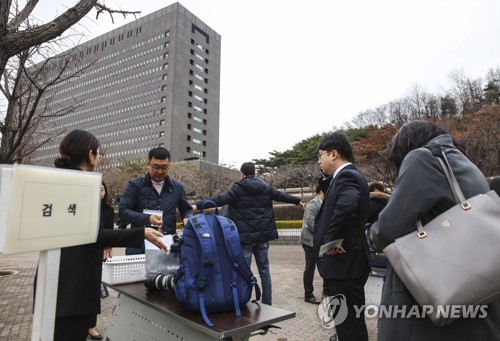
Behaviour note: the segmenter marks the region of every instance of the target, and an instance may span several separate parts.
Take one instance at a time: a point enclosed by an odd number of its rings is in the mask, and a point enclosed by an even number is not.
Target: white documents
[[[321,256],[326,253],[329,249],[333,247],[340,248],[344,239],[338,239],[324,244],[320,247],[319,256]]]

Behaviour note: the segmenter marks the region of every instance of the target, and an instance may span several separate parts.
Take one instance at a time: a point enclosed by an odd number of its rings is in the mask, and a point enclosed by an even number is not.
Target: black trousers
[[[95,328],[97,324],[97,315],[92,315],[90,318],[89,325],[89,329],[91,328]]]
[[[84,341],[87,339],[89,324],[92,318],[91,316],[71,316],[67,317],[56,317],[55,323],[54,334],[54,341]]]
[[[348,312],[346,319],[341,323],[335,326],[338,336],[340,341],[368,341],[368,333],[365,321],[364,310],[359,308],[365,305],[365,296],[364,287],[368,278],[368,276],[362,278],[350,280],[338,280],[328,279],[327,282],[329,296],[341,295],[345,296]],[[358,307],[359,312],[357,313],[361,316],[356,317],[356,310],[354,306]]]
[[[302,244],[304,250],[305,256],[305,268],[303,274],[304,297],[306,299],[314,297],[314,288],[313,284],[314,278],[315,268],[317,265],[317,258],[314,253],[313,248],[307,245]]]

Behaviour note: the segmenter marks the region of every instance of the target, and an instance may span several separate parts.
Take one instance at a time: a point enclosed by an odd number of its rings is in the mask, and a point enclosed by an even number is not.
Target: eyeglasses
[[[329,151],[322,151],[321,153],[320,151],[318,155],[318,159],[319,161],[324,154],[328,154],[331,152]]]
[[[98,153],[101,159],[102,158],[104,157],[104,153],[100,152]]]
[[[154,164],[155,165],[151,165],[152,170],[157,171],[166,171],[170,168],[169,167],[168,165],[162,166]]]

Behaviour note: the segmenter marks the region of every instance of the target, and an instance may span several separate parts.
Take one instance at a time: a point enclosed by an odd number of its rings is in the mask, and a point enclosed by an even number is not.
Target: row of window
[[[137,124],[137,122],[142,122],[160,115],[161,110],[159,109],[137,113],[133,112],[130,116],[125,116],[115,120],[96,124],[93,124],[92,129],[94,131],[105,130],[105,132],[99,135],[105,138],[123,137],[124,133],[137,132],[141,130],[149,131],[151,128],[162,127],[165,123],[165,119],[161,119],[158,121],[153,121],[143,124]],[[64,128],[72,128],[75,126],[92,122],[99,122],[113,115],[109,112],[103,112],[92,117],[88,117],[84,120],[80,120],[72,122],[68,122],[65,124],[58,124],[57,127],[46,127],[44,131],[49,132],[57,130],[58,131]],[[39,148],[40,151],[44,151],[55,148],[57,146],[45,145]],[[118,130],[115,128],[119,125],[127,125],[128,127]],[[40,144],[41,140],[36,142]]]
[[[60,97],[57,99],[50,102],[51,106],[55,106],[68,101],[74,101],[74,99],[81,99],[81,103],[92,103],[99,100],[112,97],[123,93],[126,94],[132,89],[143,89],[147,86],[157,83],[163,80],[163,76],[160,80],[155,74],[155,71],[159,71],[160,67],[155,70],[151,69],[143,72],[120,79],[114,81],[109,83],[84,89],[80,92],[71,94],[71,97]],[[145,96],[161,92],[159,88],[150,88],[149,90],[145,90],[141,95]],[[115,87],[115,85],[125,83],[138,78],[142,81],[123,87]],[[108,89],[113,87],[117,88],[112,91]],[[152,75],[147,78],[144,77],[148,75]],[[92,93],[95,95],[91,97]],[[58,110],[57,108],[53,110]]]
[[[165,47],[169,47],[169,42],[162,45],[157,45],[151,48],[147,49],[143,49],[143,46],[149,45],[161,36],[157,36],[146,41],[142,41],[138,43],[128,47],[120,51],[116,51],[104,56],[99,57],[98,61],[103,64],[106,60],[114,58],[115,59],[121,55],[131,54],[130,53],[137,49],[141,49],[139,52],[133,53],[130,56],[118,58],[119,60],[113,63],[106,64],[101,67],[93,69],[88,72],[83,73],[82,76],[90,76],[96,73],[100,74],[104,71],[117,65],[121,65],[129,61],[160,50]],[[71,68],[67,68],[63,73],[63,75],[67,76],[74,73],[74,70]],[[87,67],[91,64],[95,62],[95,59],[86,63],[82,67],[82,69]],[[57,63],[51,63],[52,67],[47,67],[48,72],[49,71],[57,66]],[[63,59],[59,61],[60,66],[62,66]],[[168,53],[166,53],[166,57],[164,53],[164,58],[168,58]]]
[[[90,120],[94,120],[97,113],[104,112],[112,116],[122,116],[129,111],[133,114],[139,110],[148,109],[155,106],[161,102],[156,98],[140,101],[136,101],[144,96],[140,94],[135,94],[125,97],[121,97],[115,100],[89,107],[81,111],[76,111],[60,117],[54,118],[54,121],[65,121],[74,117],[78,117],[85,116],[84,113],[89,113],[92,117]],[[117,107],[121,107],[114,110],[109,110],[110,107]],[[133,102],[127,105],[127,102]]]
[[[122,66],[111,72],[105,72],[112,66],[103,67],[93,70],[83,71],[78,82],[75,82],[74,79],[69,79],[61,82],[59,86],[53,88],[60,94],[70,92],[82,87],[86,87],[89,85],[116,77],[123,73],[143,67],[148,66],[154,66],[146,71],[152,73],[162,69],[155,64],[162,58],[159,55],[146,60],[144,60],[134,64],[124,67]],[[129,75],[113,82],[115,83],[122,82],[133,77],[135,75]],[[108,81],[102,86],[106,86],[110,84]],[[119,63],[112,63],[109,65],[119,65]],[[94,74],[100,75],[95,78]]]
[[[205,146],[207,145],[206,140],[201,141],[201,140],[194,138],[191,137],[191,135],[187,135],[187,141],[190,142],[191,142]]]
[[[206,158],[206,153],[205,151],[201,152],[196,150],[192,150],[191,147],[188,146],[186,149],[186,152],[189,153],[190,153],[196,157],[199,158],[203,157]]]
[[[205,48],[200,44],[194,41],[196,40],[192,39],[191,40],[191,44],[197,47],[199,50],[204,51],[208,56],[209,54],[209,50],[206,48]]]

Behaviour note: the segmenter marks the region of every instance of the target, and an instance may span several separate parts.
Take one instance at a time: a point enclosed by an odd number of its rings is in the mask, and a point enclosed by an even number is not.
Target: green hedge
[[[276,225],[277,229],[301,229],[302,225],[302,220],[278,220],[280,221],[276,221]]]

